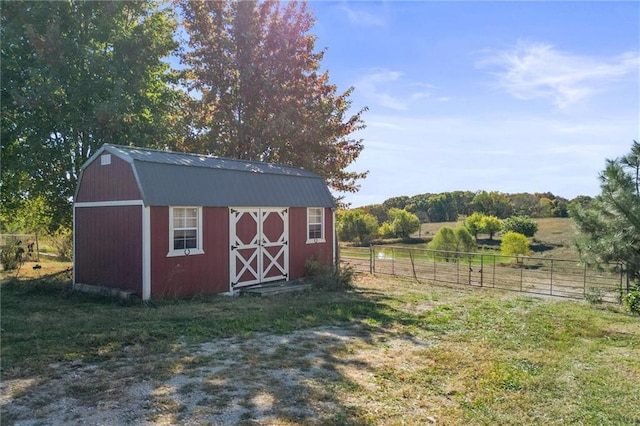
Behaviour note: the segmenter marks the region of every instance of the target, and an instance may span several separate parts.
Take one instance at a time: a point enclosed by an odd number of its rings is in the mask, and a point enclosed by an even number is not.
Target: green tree
[[[393,208],[389,210],[390,223],[395,236],[402,238],[407,238],[419,229],[420,223],[418,218],[416,215],[401,209]]]
[[[341,241],[355,241],[361,244],[369,244],[376,235],[379,225],[376,217],[371,214],[366,213],[360,209],[344,210],[339,212],[337,216],[337,228],[338,236]]]
[[[503,231],[507,232],[510,231],[516,232],[524,235],[529,238],[534,236],[538,229],[538,223],[532,219],[526,216],[522,216],[516,215],[506,219],[503,222]]]
[[[392,238],[397,236],[393,227],[390,222],[385,222],[381,224],[378,230],[378,235],[379,235],[383,238]]]
[[[456,257],[455,253],[458,247],[458,240],[455,232],[453,228],[446,226],[442,226],[434,236],[431,242],[426,246],[431,250],[442,252],[443,253],[436,253],[434,257],[444,259],[447,261]]]
[[[629,280],[640,286],[640,143],[634,140],[630,153],[620,158],[606,161],[606,168],[599,175],[601,191],[585,208],[578,203],[572,204],[571,215],[580,233],[576,245],[582,260],[589,265],[604,267],[610,262],[619,262],[625,265]]]
[[[499,218],[504,218],[510,216],[513,211],[513,207],[507,195],[496,191],[489,192],[485,191],[481,191],[477,193],[472,202],[474,210],[489,215],[493,215]]]
[[[469,231],[476,239],[478,234],[483,231],[483,227],[482,223],[486,215],[479,212],[475,212],[470,215],[464,218],[464,225]]]
[[[401,209],[405,209],[405,208],[409,202],[410,198],[407,196],[397,196],[388,199],[383,202],[383,207],[388,211],[394,208]]]
[[[178,82],[177,75],[163,59],[176,50],[178,44],[173,39],[176,23],[171,10],[154,1],[81,2],[68,0],[52,2],[1,2],[0,35],[1,42],[2,186],[2,217],[8,221],[28,198],[43,197],[51,211],[51,230],[62,224],[71,227],[71,199],[74,193],[81,165],[105,142],[149,146],[168,144],[181,133],[181,104],[185,96],[172,85]]]
[[[456,245],[456,251],[470,253],[477,251],[477,243],[475,239],[471,234],[466,227],[462,226],[458,226],[454,229],[457,244]]]
[[[26,199],[21,204],[19,208],[15,210],[15,215],[11,223],[16,230],[28,233],[35,233],[41,235],[48,233],[51,228],[52,214],[51,209],[47,204],[43,196],[33,196]]]
[[[359,208],[366,213],[372,214],[376,218],[379,223],[384,223],[388,218],[388,212],[382,204],[376,204],[372,205],[366,206]]]
[[[481,233],[488,234],[490,239],[492,240],[494,235],[502,229],[502,221],[495,216],[486,214],[479,212],[475,212],[467,217],[463,217],[463,224],[473,236],[477,239],[477,235]]]
[[[427,247],[432,250],[447,252],[443,254],[436,254],[436,257],[443,258],[447,260],[459,258],[461,256],[461,252],[466,253],[471,253],[476,251],[477,247],[475,238],[471,234],[465,226],[458,226],[455,229],[447,226],[442,226],[434,236],[432,240]]]
[[[530,216],[537,212],[539,209],[540,202],[538,197],[534,194],[526,193],[519,193],[510,196],[510,201],[513,208],[514,215]]]
[[[495,216],[484,216],[481,220],[480,225],[481,227],[480,232],[484,233],[489,235],[489,239],[492,240],[494,235],[501,230],[503,225],[501,220]]]
[[[457,219],[458,213],[455,200],[451,193],[443,193],[441,194],[433,195],[428,198],[428,216],[430,221],[435,222],[455,221]]]
[[[321,175],[333,189],[339,192],[356,192],[359,182],[367,174],[347,170],[363,149],[362,141],[351,134],[365,127],[361,117],[366,108],[350,116],[352,87],[339,94],[335,85],[329,83],[329,72],[320,70],[324,51],[315,51],[316,37],[309,32],[315,20],[305,2],[282,2],[177,0],[183,15],[188,47],[183,56],[187,71],[189,89],[198,93],[191,105],[193,135],[190,150],[249,160],[266,161],[301,167]]]
[[[500,247],[501,252],[503,255],[516,256],[516,260],[520,262],[520,256],[530,255],[531,251],[527,237],[522,234],[516,232],[510,231],[503,235]]]

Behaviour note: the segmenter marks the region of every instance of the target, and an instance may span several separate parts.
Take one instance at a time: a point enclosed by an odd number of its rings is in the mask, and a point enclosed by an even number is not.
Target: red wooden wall
[[[151,285],[152,297],[161,298],[216,293],[229,291],[230,277],[229,216],[229,208],[203,208],[203,246],[204,254],[184,256],[166,257],[169,250],[169,207],[151,207]],[[333,217],[331,209],[325,209],[325,243],[307,244],[307,208],[290,208],[289,213],[289,278],[294,279],[303,277],[305,273],[305,262],[313,256],[324,264],[331,265],[333,260]]]
[[[137,296],[142,296],[142,219],[141,206],[111,206],[109,207],[90,207],[76,208],[75,213],[75,257],[74,261],[75,273],[75,282],[81,283],[128,290],[134,292]]]
[[[314,257],[323,264],[331,265],[333,260],[333,243],[334,239],[333,230],[333,215],[331,209],[325,208],[324,233],[326,242],[322,243],[306,243],[307,239],[307,208],[290,208],[289,213],[289,244],[290,248],[289,255],[289,267],[290,279],[295,279],[303,277],[305,273],[305,262],[310,258]]]
[[[114,155],[111,155],[111,164],[107,165],[102,165],[99,157],[94,160],[88,167],[83,170],[78,192],[75,202],[89,202],[106,201],[135,200],[142,199],[130,164]]]
[[[203,208],[203,246],[204,254],[184,256],[166,257],[169,250],[169,207],[151,207],[151,296],[161,298],[216,293],[229,291],[229,227],[228,208]]]

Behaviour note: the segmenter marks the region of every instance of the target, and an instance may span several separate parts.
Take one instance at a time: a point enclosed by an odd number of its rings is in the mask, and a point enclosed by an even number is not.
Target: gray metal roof
[[[238,207],[335,207],[335,202],[322,177],[304,169],[259,162],[238,160],[209,156],[105,144],[96,154],[107,151],[131,164],[142,194],[144,204],[157,206],[174,205],[221,207],[233,206]]]

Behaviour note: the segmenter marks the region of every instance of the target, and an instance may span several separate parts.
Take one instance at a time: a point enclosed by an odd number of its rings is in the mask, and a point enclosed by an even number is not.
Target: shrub
[[[526,236],[522,234],[510,231],[503,235],[502,240],[500,247],[500,250],[503,255],[511,255],[516,256],[516,260],[519,261],[519,256],[529,255],[531,251],[529,247],[529,242]]]
[[[604,299],[605,290],[595,287],[591,287],[587,289],[585,294],[585,298],[591,305],[602,304]]]
[[[335,266],[323,264],[313,257],[305,261],[305,275],[314,288],[333,291],[338,290],[344,290],[351,287],[355,272],[353,268],[349,266],[333,268]]]
[[[623,302],[628,311],[634,314],[640,315],[640,289],[636,289],[629,292],[623,296]]]
[[[0,262],[2,266],[5,271],[13,270],[17,269],[19,265],[23,262],[23,257],[24,249],[20,245],[13,243],[15,244],[8,244],[2,247],[0,251]]]
[[[510,231],[516,232],[526,236],[530,238],[534,236],[538,229],[538,224],[533,220],[527,216],[513,216],[503,221],[503,231],[507,232]]]
[[[56,249],[59,258],[67,260],[71,259],[72,255],[73,247],[73,239],[72,232],[70,229],[60,226],[52,236],[51,240],[52,244]]]

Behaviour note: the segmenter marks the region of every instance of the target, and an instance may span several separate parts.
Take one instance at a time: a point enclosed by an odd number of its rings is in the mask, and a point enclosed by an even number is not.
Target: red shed
[[[266,282],[297,279],[304,275],[306,261],[312,257],[327,265],[335,263],[335,206],[333,198],[322,177],[302,169],[257,162],[242,161],[215,157],[105,144],[83,165],[74,202],[74,287],[92,286],[131,292],[144,299],[227,292]]]

